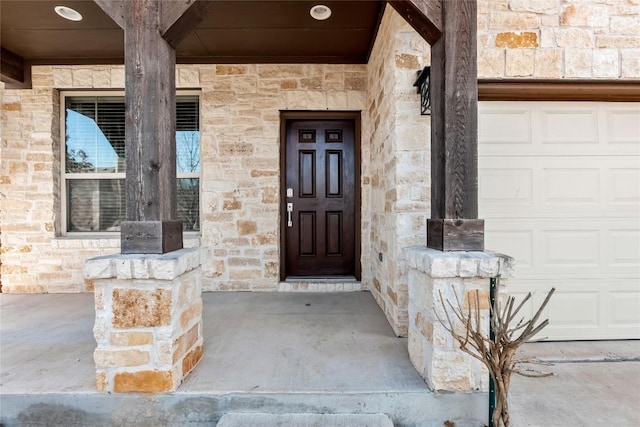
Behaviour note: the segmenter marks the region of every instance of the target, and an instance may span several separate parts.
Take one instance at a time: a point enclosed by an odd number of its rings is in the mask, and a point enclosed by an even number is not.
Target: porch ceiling
[[[299,0],[225,1],[214,2],[204,20],[177,46],[177,63],[366,63],[374,40],[385,1],[380,0],[350,1],[309,1]],[[0,46],[23,59],[25,63],[40,64],[124,63],[124,32],[93,1],[77,0],[40,0],[36,1],[1,0]],[[84,19],[79,22],[68,21],[58,16],[53,10],[56,5],[66,5],[80,12]],[[309,14],[310,7],[320,3],[329,6],[333,13],[327,21],[315,21]]]

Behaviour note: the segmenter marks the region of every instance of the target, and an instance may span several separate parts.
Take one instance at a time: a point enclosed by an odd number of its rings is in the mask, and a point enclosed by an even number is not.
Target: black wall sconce
[[[431,113],[430,96],[429,98],[430,88],[430,66],[425,66],[422,70],[418,71],[418,76],[413,86],[417,87],[417,91],[421,96],[421,115],[430,115]]]

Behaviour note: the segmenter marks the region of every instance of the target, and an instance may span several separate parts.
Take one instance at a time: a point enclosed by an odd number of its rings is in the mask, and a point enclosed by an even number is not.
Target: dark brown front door
[[[284,197],[286,270],[288,276],[326,276],[355,274],[356,231],[355,192],[356,161],[355,154],[355,125],[353,120],[286,120],[286,185]]]

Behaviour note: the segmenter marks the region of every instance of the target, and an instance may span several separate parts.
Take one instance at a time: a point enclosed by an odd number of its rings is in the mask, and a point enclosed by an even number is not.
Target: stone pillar
[[[85,278],[94,281],[96,318],[94,331],[97,347],[94,353],[96,368],[96,385],[99,392],[174,392],[187,375],[199,361],[203,353],[202,320],[201,275],[199,248],[180,250],[161,255],[141,254],[101,256],[85,261]]]
[[[460,350],[458,345],[438,320],[438,315],[441,319],[446,320],[440,300],[440,291],[445,301],[450,300],[455,306],[456,302],[454,290],[465,307],[473,300],[476,289],[480,294],[480,303],[481,317],[488,335],[490,307],[489,296],[490,278],[509,277],[512,273],[514,259],[502,254],[487,252],[444,252],[424,247],[411,247],[405,249],[408,266],[409,314],[408,348],[411,362],[432,389],[436,391],[470,392],[475,391],[488,391],[489,374],[485,367],[478,361]]]

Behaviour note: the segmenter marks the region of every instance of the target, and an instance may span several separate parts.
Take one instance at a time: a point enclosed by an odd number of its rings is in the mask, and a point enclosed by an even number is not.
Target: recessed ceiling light
[[[310,10],[310,15],[315,19],[321,21],[328,19],[331,15],[332,13],[331,9],[327,6],[325,5],[320,4],[313,6]]]
[[[75,10],[69,7],[65,6],[55,6],[54,11],[60,16],[68,20],[75,21],[81,21],[83,18],[81,14]]]

